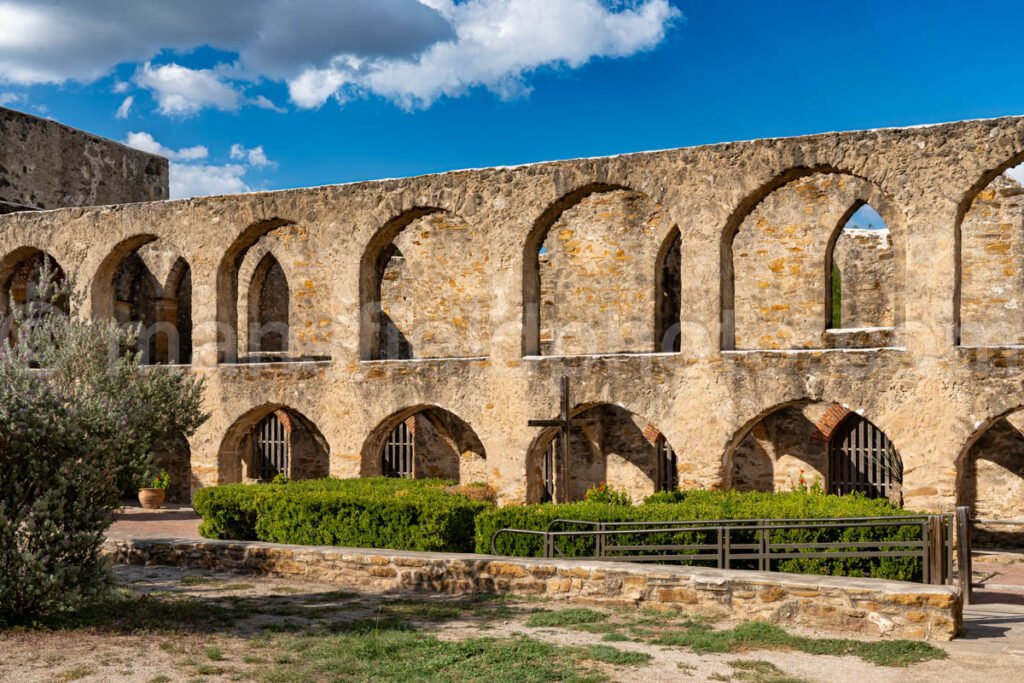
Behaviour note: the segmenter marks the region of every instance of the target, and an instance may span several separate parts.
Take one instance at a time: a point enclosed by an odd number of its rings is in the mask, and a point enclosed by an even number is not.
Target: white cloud
[[[9,92],[0,92],[0,106],[5,106],[18,103],[25,102],[26,98],[23,93]]]
[[[247,150],[242,144],[233,144],[230,149],[230,157],[234,160],[244,160],[251,166],[257,168],[276,166],[276,163],[269,160],[264,151],[262,145]]]
[[[210,164],[206,163],[191,163],[209,158],[209,150],[203,144],[176,150],[163,145],[147,132],[130,132],[125,140],[125,144],[140,150],[161,155],[169,159],[170,198],[174,199],[245,192],[252,191],[244,176],[252,170],[276,167],[277,164],[268,159],[262,146],[247,148],[239,144],[232,145],[229,151],[229,158],[239,163]]]
[[[201,145],[176,150],[166,147],[157,141],[149,132],[130,132],[125,140],[125,144],[136,149],[166,157],[167,159],[177,161],[192,161],[207,158],[209,154],[208,149]]]
[[[241,193],[251,191],[243,177],[248,170],[245,166],[238,164],[212,165],[185,164],[172,162],[169,169],[170,181],[170,197],[174,199],[203,196]]]
[[[222,80],[214,71],[207,69],[192,69],[175,64],[154,66],[147,62],[135,74],[132,79],[134,83],[153,92],[158,104],[158,110],[163,114],[175,116],[188,116],[196,114],[206,106],[225,111],[236,111],[240,105],[240,96],[233,86]]]
[[[530,91],[523,77],[538,68],[549,65],[577,68],[597,57],[622,57],[653,48],[663,40],[667,28],[680,14],[665,0],[650,0],[617,12],[596,0],[474,0],[458,4],[445,0],[434,0],[438,8],[451,20],[456,32],[455,40],[439,42],[414,59],[380,59],[364,62],[345,58],[335,59],[327,68],[307,70],[289,83],[291,96],[300,107],[320,106],[331,95],[343,100],[348,96],[346,89],[385,96],[407,108],[428,106],[441,96],[457,96],[476,86],[486,87],[506,99]]]
[[[353,96],[380,95],[408,108],[428,106],[441,96],[455,97],[480,86],[506,98],[530,92],[527,77],[542,66],[577,68],[595,58],[625,57],[656,46],[680,14],[667,0],[348,0],[339,3],[316,0],[252,0],[242,3],[221,3],[204,0],[134,0],[81,0],[71,3],[0,0],[0,82],[24,84],[96,80],[121,63],[142,64],[132,81],[155,95],[160,113],[185,117],[208,107],[232,112],[245,105],[280,110],[265,96],[248,97],[244,90],[260,78],[287,83],[292,101],[300,107],[318,107],[332,97],[342,102]],[[205,45],[238,54],[238,61],[208,69],[190,69],[175,63],[154,66],[150,61],[165,50],[184,52]]]
[[[128,116],[134,104],[134,96],[129,95],[123,100],[116,113],[116,118],[121,119],[126,119]]]

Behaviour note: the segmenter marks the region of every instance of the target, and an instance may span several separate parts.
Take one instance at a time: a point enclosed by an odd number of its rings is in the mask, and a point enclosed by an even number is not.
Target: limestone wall
[[[837,634],[938,641],[952,640],[962,620],[962,607],[955,588],[878,580],[683,567],[649,566],[625,563],[497,557],[482,555],[278,545],[220,541],[109,540],[103,549],[117,563],[144,565],[170,565],[294,577],[363,591],[388,592],[419,590],[457,595],[490,594],[545,597],[574,602],[684,610],[715,619],[760,619],[786,626],[800,626]]]
[[[168,197],[168,160],[48,120],[0,107],[0,214],[6,213],[2,205],[8,204],[8,209],[44,209],[160,200]]]
[[[315,188],[176,201],[0,215],[0,284],[9,283],[19,264],[45,250],[86,290],[86,314],[111,315],[113,273],[126,256],[153,239],[173,245],[191,272],[192,360],[190,371],[204,375],[209,419],[190,440],[192,472],[197,486],[227,481],[239,470],[239,433],[269,412],[284,407],[309,420],[324,435],[334,476],[360,476],[378,459],[383,429],[397,415],[437,406],[468,424],[487,455],[472,477],[485,476],[504,502],[525,501],[540,432],[526,421],[559,415],[559,378],[569,377],[574,415],[596,406],[617,406],[663,433],[676,450],[681,487],[720,488],[730,485],[736,448],[758,421],[799,402],[833,404],[858,412],[886,433],[903,457],[903,500],[909,509],[949,510],[959,498],[966,453],[985,430],[1024,404],[1024,349],[1016,344],[1011,302],[1022,294],[1001,249],[972,248],[975,239],[1017,219],[1007,198],[996,217],[987,203],[999,198],[1000,175],[1024,154],[1024,118],[778,139]],[[437,286],[416,288],[409,306],[435,322],[465,318],[466,333],[434,335],[440,355],[474,353],[474,358],[374,359],[367,353],[378,254],[421,219],[439,211],[466,224],[429,235],[461,246],[419,270]],[[890,230],[894,328],[881,344],[871,333],[827,330],[825,253],[847,211],[865,201],[878,210]],[[246,318],[239,309],[247,253],[269,238],[288,279],[292,330],[287,360],[310,362],[233,363]],[[659,259],[676,227],[679,235],[680,351],[655,354],[651,332],[659,315]],[[594,341],[536,356],[533,342],[554,323],[591,326]],[[570,271],[541,279],[540,247],[550,240],[548,255],[563,255]],[[973,304],[978,278],[986,267],[994,274],[980,279],[1008,301],[981,308]],[[605,345],[605,332],[635,323],[637,343]],[[572,230],[582,254],[602,254],[600,261],[576,261],[564,230]],[[542,301],[563,294],[555,318],[540,311]],[[408,260],[420,245],[399,246]],[[1000,345],[981,348],[966,342],[980,339]],[[963,320],[964,344],[958,344],[958,321]]]
[[[838,270],[841,284],[840,319],[842,328],[893,327],[895,323],[895,308],[896,256],[889,230],[859,230],[843,229],[836,241],[833,254],[833,264]]]

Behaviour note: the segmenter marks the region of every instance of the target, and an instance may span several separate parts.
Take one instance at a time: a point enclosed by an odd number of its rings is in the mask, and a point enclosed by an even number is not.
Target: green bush
[[[489,503],[470,499],[449,490],[452,482],[441,480],[412,480],[388,478],[324,479],[260,485],[227,485],[200,490],[195,497],[195,509],[204,519],[199,531],[203,537],[310,545],[329,545],[427,551],[470,552],[474,546],[474,516],[492,507]]]
[[[815,495],[801,492],[783,493],[751,493],[699,491],[655,493],[642,505],[634,507],[587,502],[506,507],[483,512],[476,518],[476,551],[490,554],[492,535],[500,528],[511,528],[544,531],[556,519],[602,522],[644,522],[661,521],[771,519],[800,519],[897,516],[907,514],[887,501],[868,499],[862,496]],[[903,580],[920,580],[922,573],[921,561],[910,558],[866,558],[806,559],[774,560],[772,570],[829,575],[862,576]],[[921,539],[921,529],[915,526],[838,528],[822,526],[810,528],[772,531],[772,543],[806,543],[892,540],[912,541]],[[713,531],[670,532],[642,535],[629,533],[628,528],[608,540],[609,544],[681,545],[716,543],[717,535]],[[504,534],[498,538],[496,550],[499,554],[514,556],[543,556],[543,540],[538,536]],[[561,555],[582,557],[594,555],[594,537],[562,537],[557,542]],[[756,532],[733,532],[733,544],[755,542]],[[555,530],[566,531],[593,529],[592,525],[562,523]],[[757,569],[756,561],[734,561],[732,568]]]

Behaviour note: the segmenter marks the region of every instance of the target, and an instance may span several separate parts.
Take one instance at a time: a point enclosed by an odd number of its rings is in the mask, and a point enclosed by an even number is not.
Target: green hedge
[[[548,504],[508,507],[485,511],[476,517],[476,551],[490,554],[492,533],[503,527],[544,531],[555,518],[605,522],[708,520],[719,519],[783,519],[894,516],[908,514],[884,500],[873,500],[860,496],[837,496],[802,493],[757,493],[691,491],[654,494],[642,505],[634,507],[581,502],[558,505]],[[920,580],[923,571],[920,560],[907,558],[776,559],[772,568],[779,571],[831,575],[864,576],[902,580]],[[771,541],[796,543],[883,540],[913,541],[921,539],[920,527],[902,526],[898,527],[867,527],[839,529],[824,527],[773,532]],[[716,537],[712,532],[688,532],[639,536],[623,533],[610,539],[611,544],[680,544],[715,543]],[[543,556],[542,539],[536,536],[504,534],[497,539],[498,554],[516,556]],[[593,538],[559,538],[558,548],[566,556],[594,556]],[[733,535],[734,543],[754,542],[754,531],[745,538],[739,533]],[[557,530],[587,530],[592,526],[563,524]],[[737,561],[732,567],[756,569],[756,562],[748,562],[746,567]]]
[[[474,539],[474,517],[492,505],[448,491],[451,482],[440,480],[411,480],[387,478],[323,479],[274,484],[217,486],[198,491],[194,501],[195,509],[203,518],[199,534],[208,538],[263,541],[292,544],[385,548],[404,550],[471,552]]]

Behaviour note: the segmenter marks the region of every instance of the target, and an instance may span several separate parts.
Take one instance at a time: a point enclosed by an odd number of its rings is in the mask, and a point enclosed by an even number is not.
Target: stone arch
[[[219,483],[259,482],[255,429],[266,416],[273,414],[283,423],[287,436],[289,467],[288,477],[294,479],[322,478],[330,474],[330,448],[325,438],[313,421],[294,408],[278,403],[267,403],[251,409],[236,419],[225,433],[218,450]]]
[[[955,235],[954,337],[957,345],[972,346],[1024,345],[1024,151],[985,173],[965,194],[957,208]]]
[[[560,197],[545,209],[533,225],[523,247],[523,355],[583,355],[597,353],[646,352],[661,351],[657,334],[661,258],[672,242],[668,237],[675,228],[665,208],[645,194],[619,184],[591,183]],[[591,286],[598,277],[605,286]]]
[[[385,452],[396,429],[404,426],[411,451],[412,478],[435,478],[450,479],[463,484],[488,482],[489,476],[486,467],[486,451],[480,439],[470,425],[453,413],[436,405],[423,404],[401,410],[384,419],[368,436],[362,447],[361,477],[380,476],[384,473]]]
[[[527,503],[546,501],[545,493],[552,485],[548,478],[554,476],[555,501],[560,502],[582,500],[588,489],[603,482],[616,489],[625,490],[637,504],[660,488],[669,488],[679,480],[675,452],[661,431],[645,418],[619,405],[608,403],[590,403],[577,406],[571,413],[573,418],[592,421],[588,424],[572,428],[570,435],[570,458],[567,481],[557,481],[562,476],[561,455],[557,444],[558,432],[553,428],[545,429],[536,436],[528,449],[526,461]],[[556,451],[554,462],[546,455],[553,444]]]
[[[877,212],[867,200],[857,199],[839,221],[839,229],[833,235],[826,247],[825,272],[826,276],[824,317],[826,329],[834,334],[844,330],[891,329],[895,327],[895,293],[892,283],[895,266],[891,233],[879,214],[882,225],[865,229],[854,222],[863,214]]]
[[[656,285],[655,302],[655,332],[656,350],[662,352],[680,352],[681,338],[681,234],[678,228],[672,228],[659,251],[655,266],[655,281]]]
[[[287,277],[278,259],[268,250],[259,261],[248,280],[246,303],[247,333],[246,346],[249,354],[270,354],[287,352],[289,339],[289,309],[290,289]]]
[[[789,168],[745,197],[728,218],[722,234],[721,301],[721,349],[752,348],[811,348],[891,346],[904,320],[903,297],[905,277],[905,217],[892,198],[870,179],[827,165]],[[872,336],[828,336],[827,297],[832,277],[830,257],[839,235],[852,214],[867,203],[877,210],[891,231],[893,258],[892,328],[884,328]],[[737,247],[742,266],[757,265],[766,269],[758,280],[756,270],[741,273],[737,265]],[[741,235],[749,235],[750,244],[737,244]],[[763,326],[758,324],[758,316],[764,316]],[[774,301],[777,290],[784,292]],[[796,244],[806,233],[803,244]]]
[[[843,474],[833,470],[833,462],[842,452],[842,440],[846,438],[848,429],[856,423],[863,423],[886,439],[883,432],[863,416],[839,404],[806,398],[800,398],[780,403],[764,410],[743,425],[729,442],[723,457],[723,488],[747,491],[779,492],[819,484],[825,491],[840,492],[836,487],[841,484],[848,488],[850,468]],[[897,469],[897,484],[889,497],[898,504],[901,500],[902,465],[894,446],[891,452]],[[875,439],[867,445],[881,448],[881,439]],[[884,463],[875,460],[874,470],[880,471]],[[872,467],[867,467],[864,473],[870,475]]]
[[[999,413],[978,426],[965,443],[957,459],[957,505],[970,506],[972,518],[980,519],[1007,519],[1018,520],[1024,518],[1024,406],[1019,405]],[[976,525],[976,539],[983,545],[1008,545],[1019,546],[1024,544],[1024,536],[1018,528]]]
[[[361,311],[360,356],[363,360],[394,359],[479,357],[488,355],[491,332],[489,284],[489,243],[485,236],[455,213],[438,207],[417,207],[404,212],[386,222],[370,240],[360,262],[360,295]]]
[[[329,310],[327,279],[330,267],[305,228],[283,218],[274,218],[254,223],[246,228],[224,253],[217,270],[217,310],[218,360],[223,363],[265,361],[329,360],[330,356],[333,322]],[[289,322],[287,336],[287,351],[275,353],[268,359],[257,356],[249,357],[248,325],[239,326],[240,318],[248,324],[248,283],[263,257],[269,250],[273,252],[286,280],[293,284],[288,299]]]
[[[137,350],[142,351],[142,363],[190,363],[192,347],[192,320],[191,271],[188,263],[174,245],[152,234],[140,234],[122,240],[103,259],[92,281],[90,292],[93,316],[111,318],[123,324],[140,327]]]
[[[0,313],[3,319],[2,328],[3,337],[13,342],[17,333],[12,314],[11,305],[18,307],[39,302],[38,286],[40,281],[40,275],[44,264],[51,269],[55,283],[65,282],[67,276],[58,261],[49,253],[41,248],[30,246],[22,246],[11,251],[0,260]],[[66,314],[69,309],[69,301],[61,300],[56,303]]]

